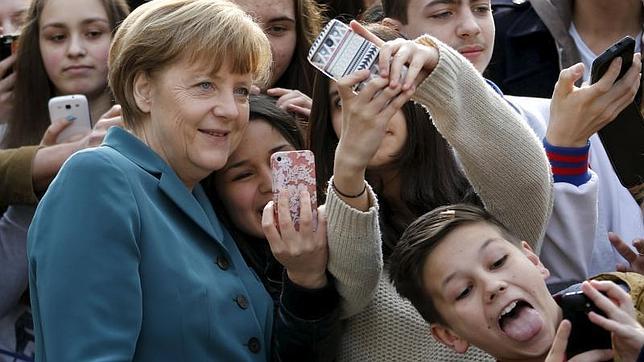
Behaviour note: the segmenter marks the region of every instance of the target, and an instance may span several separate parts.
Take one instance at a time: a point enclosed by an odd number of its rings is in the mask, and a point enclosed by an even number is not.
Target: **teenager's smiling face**
[[[447,326],[432,324],[432,333],[440,340],[460,352],[464,352],[470,344],[478,346],[500,360],[519,360],[546,355],[553,341],[557,326],[561,319],[561,311],[546,288],[545,279],[549,273],[526,243],[519,248],[507,241],[495,227],[485,223],[479,222],[464,225],[450,232],[436,247],[426,260],[423,270],[423,284]]]

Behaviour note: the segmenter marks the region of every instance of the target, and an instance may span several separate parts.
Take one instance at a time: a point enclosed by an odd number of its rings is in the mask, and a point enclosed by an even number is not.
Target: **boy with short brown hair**
[[[436,209],[422,216],[405,231],[391,258],[390,276],[398,292],[412,303],[419,312],[431,325],[431,331],[436,340],[463,354],[472,343],[502,361],[519,360],[544,361],[551,350],[553,361],[563,359],[569,324],[565,322],[558,333],[557,326],[562,322],[562,310],[546,288],[545,279],[550,274],[526,242],[518,240],[499,222],[481,208],[467,205],[453,205]],[[583,282],[581,289],[608,317],[591,312],[588,318],[594,323],[612,332],[615,352],[625,361],[636,360],[644,341],[644,330],[634,317],[633,302],[627,293],[614,282]],[[644,277],[635,273],[600,274],[599,279],[618,281],[625,284],[638,301],[644,285]],[[611,358],[611,350],[592,350],[576,357],[599,361]]]

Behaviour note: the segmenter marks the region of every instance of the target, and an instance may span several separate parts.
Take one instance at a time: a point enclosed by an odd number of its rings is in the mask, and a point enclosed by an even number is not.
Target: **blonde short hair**
[[[216,72],[228,60],[233,73],[242,74],[252,73],[254,82],[262,84],[270,78],[270,68],[272,62],[270,44],[262,29],[248,15],[235,5],[225,0],[153,0],[139,7],[126,18],[114,36],[109,56],[109,84],[117,101],[122,107],[123,118],[127,127],[136,129],[144,115],[135,102],[134,93],[134,79],[139,73],[150,74],[183,59],[195,64],[208,64]]]

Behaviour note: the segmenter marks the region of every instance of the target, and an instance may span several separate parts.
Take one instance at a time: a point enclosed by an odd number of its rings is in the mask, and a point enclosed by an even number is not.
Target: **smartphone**
[[[591,69],[591,84],[596,82],[605,74],[613,60],[618,57],[622,58],[622,63],[619,75],[616,81],[620,79],[628,70],[631,66],[636,42],[633,38],[627,36],[612,45],[593,61]]]
[[[612,344],[610,332],[591,322],[587,314],[592,311],[605,317],[605,314],[580,290],[562,294],[558,301],[563,313],[563,318],[569,320],[572,326],[566,351],[566,355],[568,359],[583,352],[596,349],[611,349]]]
[[[76,136],[88,134],[91,130],[91,125],[89,107],[87,99],[84,95],[75,94],[77,95],[71,95],[55,97],[50,99],[48,104],[50,117],[51,122],[61,119],[65,119],[72,122],[57,136],[57,143],[69,141]]]
[[[310,63],[324,74],[336,81],[345,76],[364,69],[370,69],[370,75],[368,79],[354,86],[354,92],[360,91],[368,81],[378,76],[379,72],[378,62],[379,48],[373,43],[352,31],[350,27],[338,20],[333,19],[325,26],[314,42],[308,53],[308,59]],[[401,80],[405,77],[407,68],[405,66],[401,72]]]
[[[642,87],[641,87],[633,102],[626,107],[613,121],[597,132],[599,136],[615,171],[622,185],[628,188],[644,183],[644,116],[640,111],[640,106]],[[613,59],[622,57],[622,64],[618,80],[622,77],[632,65],[635,41],[627,36],[611,46],[593,62],[591,73],[591,83],[597,82],[606,72]]]
[[[18,40],[18,35],[2,35],[0,38],[0,62],[16,52],[17,48]],[[4,75],[3,77],[6,77],[12,73],[14,69],[9,69]]]
[[[9,34],[0,36],[0,61],[3,60],[16,52],[17,48],[18,40],[18,35],[7,35]]]
[[[317,230],[317,205],[316,186],[315,163],[313,153],[309,150],[300,150],[296,151],[283,151],[272,154],[270,161],[272,173],[272,187],[276,225],[278,225],[278,215],[277,208],[279,191],[287,190],[288,194],[290,215],[296,230],[299,230],[300,211],[301,207],[300,191],[304,189],[309,192],[311,201],[310,205],[313,215],[313,229]]]

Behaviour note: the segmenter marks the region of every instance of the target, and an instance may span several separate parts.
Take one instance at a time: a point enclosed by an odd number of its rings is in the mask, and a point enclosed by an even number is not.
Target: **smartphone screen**
[[[275,220],[278,221],[277,205],[279,192],[285,189],[288,193],[290,215],[296,230],[299,230],[300,211],[301,207],[300,195],[300,191],[304,189],[309,192],[311,199],[310,207],[313,214],[313,230],[317,229],[317,207],[315,165],[314,156],[312,152],[308,150],[301,150],[297,151],[286,151],[274,153],[271,157],[272,181],[272,187],[274,203]]]

